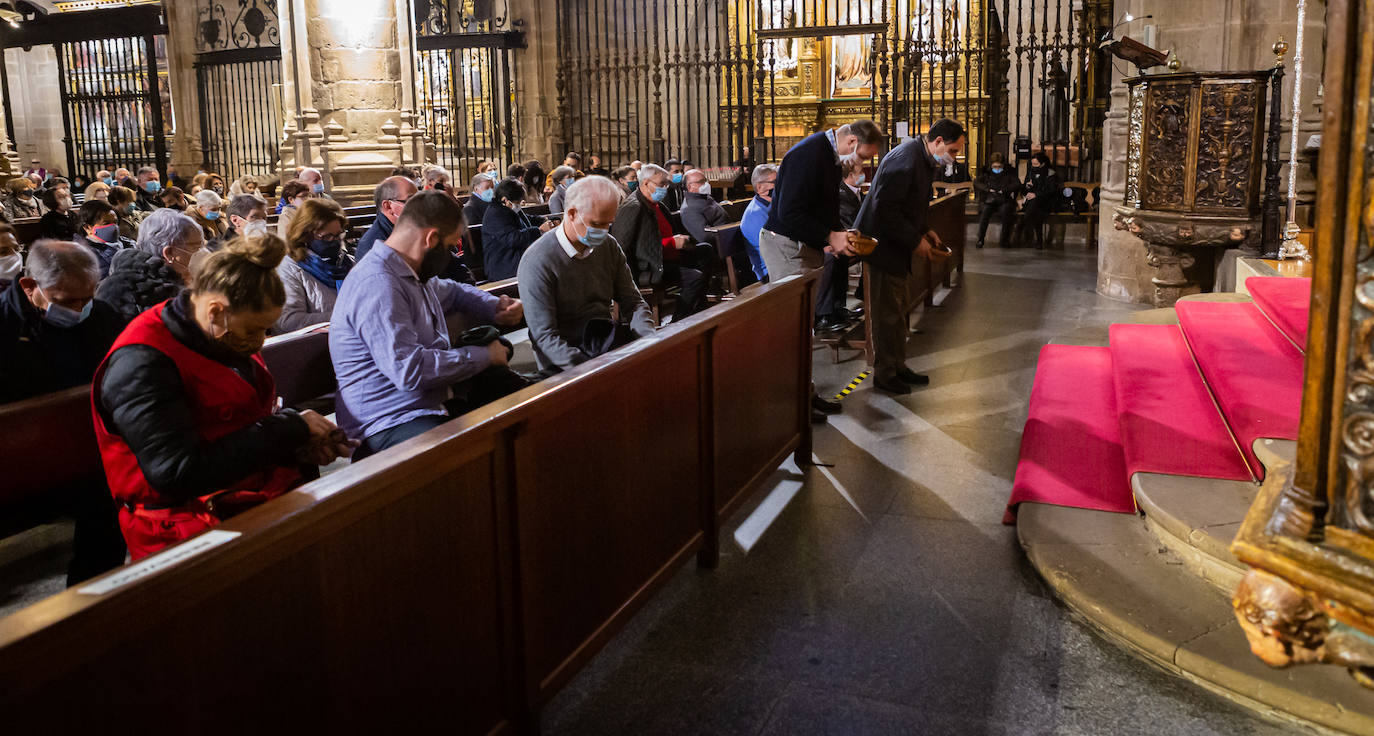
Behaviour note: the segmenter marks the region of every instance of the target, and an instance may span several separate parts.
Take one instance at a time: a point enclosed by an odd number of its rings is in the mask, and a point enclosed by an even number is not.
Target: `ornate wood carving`
[[[1256,124],[1261,104],[1262,87],[1252,82],[1203,84],[1200,91],[1200,121],[1196,170],[1197,189],[1194,201],[1194,208],[1246,209],[1253,198],[1253,185],[1258,170],[1252,165],[1259,138]]]
[[[1179,210],[1186,208],[1187,197],[1186,167],[1178,164],[1187,160],[1190,122],[1192,115],[1192,85],[1185,82],[1150,85],[1144,116],[1144,134],[1146,142],[1141,163],[1141,204],[1144,208]]]

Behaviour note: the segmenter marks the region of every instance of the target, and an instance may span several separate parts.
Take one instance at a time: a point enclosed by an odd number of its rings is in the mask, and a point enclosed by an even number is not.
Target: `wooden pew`
[[[722,522],[792,453],[802,462],[810,461],[810,308],[816,273],[776,282],[598,358],[231,519],[205,535],[0,619],[0,708],[12,733],[134,728],[152,715],[178,732],[215,734],[272,731],[533,733],[537,708],[570,679],[689,558],[714,567]]]
[[[18,511],[41,501],[43,497],[83,483],[104,483],[103,465],[96,445],[92,422],[90,384],[0,406],[0,421],[6,429],[4,442],[0,442],[0,467],[5,468],[0,487],[0,534],[16,533],[33,521]]]
[[[743,287],[755,281],[751,278],[741,283],[739,266],[749,263],[746,251],[747,244],[740,231],[740,222],[735,222],[705,228],[707,233],[713,235],[717,252],[725,271],[726,285],[729,293],[737,296]],[[752,265],[745,265],[744,270],[748,270],[752,278]]]

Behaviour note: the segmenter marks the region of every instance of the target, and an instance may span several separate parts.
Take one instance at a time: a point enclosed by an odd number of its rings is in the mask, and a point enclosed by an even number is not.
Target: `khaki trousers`
[[[873,336],[875,359],[874,372],[877,379],[895,380],[899,369],[905,366],[907,355],[907,342],[910,332],[907,304],[909,296],[909,275],[894,275],[877,268],[869,268],[868,272],[871,282],[869,286],[871,299],[869,319],[873,320]]]
[[[760,232],[759,244],[761,254],[767,268],[770,281],[776,281],[786,277],[803,273],[805,270],[821,268],[824,264],[824,255],[822,251],[806,246],[799,242],[765,229]]]

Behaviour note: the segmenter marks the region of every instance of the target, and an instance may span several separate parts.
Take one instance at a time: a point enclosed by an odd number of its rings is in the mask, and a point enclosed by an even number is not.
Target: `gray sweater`
[[[560,244],[557,235],[562,225],[538,238],[524,253],[518,268],[517,278],[530,338],[534,346],[539,367],[565,369],[589,359],[580,349],[584,327],[589,320],[596,318],[610,319],[612,301],[618,303],[622,314],[631,313],[630,329],[638,337],[653,335],[654,326],[650,310],[640,293],[619,244],[610,236],[586,258],[572,259]]]

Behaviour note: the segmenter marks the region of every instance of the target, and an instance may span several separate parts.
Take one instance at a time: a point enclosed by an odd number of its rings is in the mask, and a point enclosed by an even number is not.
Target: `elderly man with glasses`
[[[359,240],[355,254],[355,260],[361,262],[376,242],[386,240],[391,234],[404,208],[406,201],[417,193],[418,189],[414,181],[401,176],[393,176],[382,181],[374,190],[374,201],[377,215],[372,225]]]

